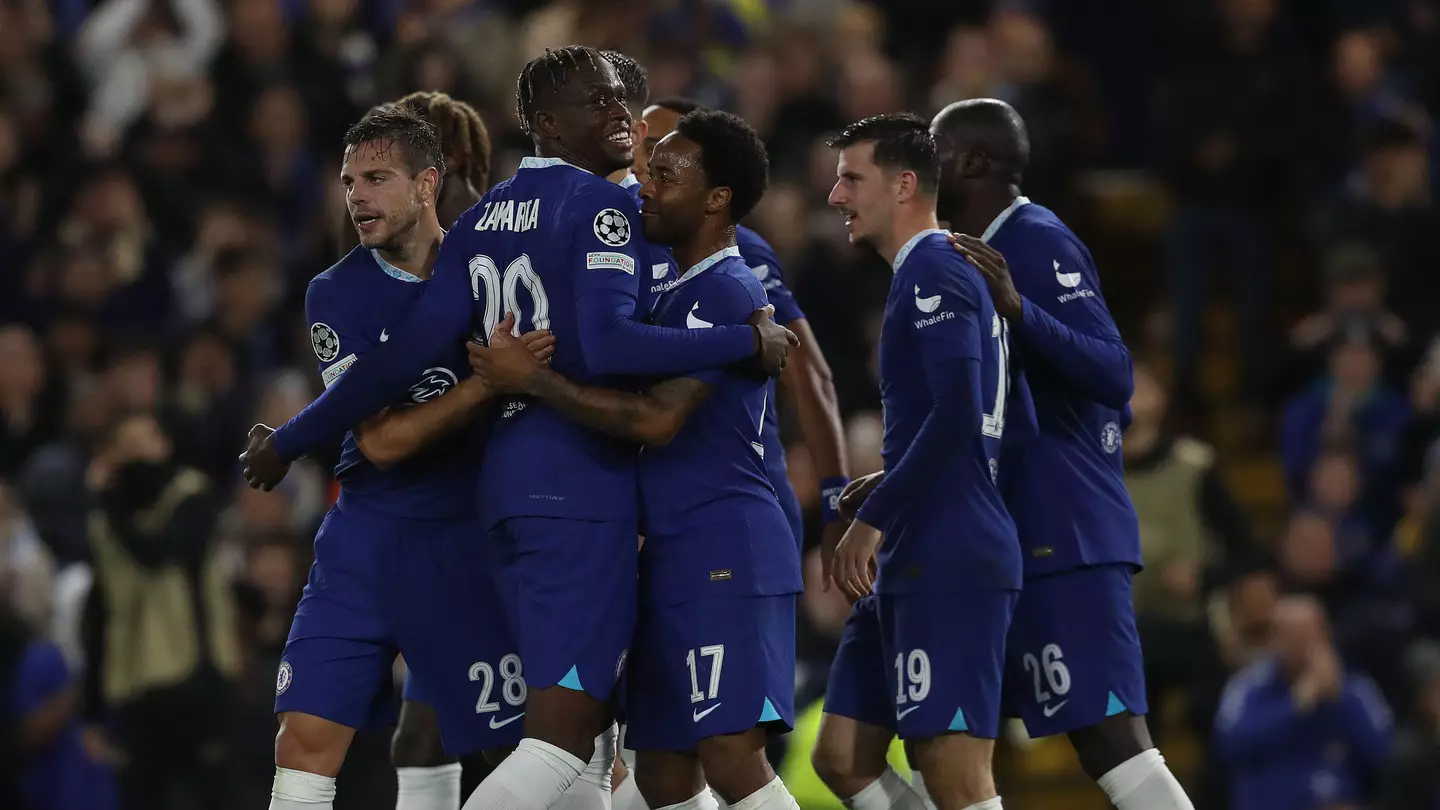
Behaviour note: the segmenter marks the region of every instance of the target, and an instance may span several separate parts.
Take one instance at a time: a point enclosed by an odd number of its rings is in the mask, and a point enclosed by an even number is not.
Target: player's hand
[[[468,358],[472,369],[493,391],[500,393],[523,393],[526,378],[533,372],[541,367],[541,362],[522,339],[512,336],[515,319],[514,313],[507,313],[504,319],[496,325],[491,335],[488,347],[472,342],[467,343]]]
[[[537,361],[548,364],[555,352],[557,339],[550,330],[534,330],[520,336],[520,340],[530,351]]]
[[[949,239],[954,248],[978,269],[987,282],[993,299],[996,312],[1008,320],[1017,320],[1023,316],[1022,299],[1015,287],[1005,259],[1000,253],[979,239],[968,235],[951,233]]]
[[[779,377],[786,365],[789,349],[799,345],[799,339],[793,332],[775,323],[773,319],[774,307],[769,305],[753,312],[747,323],[755,328],[758,345],[757,358],[767,374],[772,377]]]
[[[852,522],[839,543],[834,556],[833,577],[836,584],[852,603],[871,593],[876,574],[875,554],[881,542],[881,531],[859,520]]]
[[[247,448],[239,457],[242,463],[244,480],[253,488],[269,492],[282,481],[289,471],[290,463],[283,460],[273,446],[273,429],[263,424],[256,424],[249,430]]]
[[[854,520],[859,508],[884,478],[884,471],[882,470],[861,477],[853,480],[845,487],[840,496],[838,510],[842,518],[846,521]]]

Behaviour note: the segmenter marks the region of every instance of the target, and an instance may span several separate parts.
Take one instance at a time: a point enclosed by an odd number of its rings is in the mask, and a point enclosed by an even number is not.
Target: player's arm
[[[637,267],[644,267],[638,254],[638,214],[628,193],[613,184],[567,204],[574,225],[571,234],[572,266],[576,268],[575,307],[580,347],[589,370],[605,375],[669,376],[722,367],[748,359],[760,353],[770,354],[780,336],[764,330],[775,329],[785,333],[793,341],[794,336],[775,325],[733,325],[697,330],[657,327],[634,320],[638,292]],[[605,217],[626,222],[623,241],[614,226],[603,227],[600,220]]]
[[[290,462],[368,419],[404,394],[414,379],[425,371],[427,361],[455,342],[464,340],[470,324],[472,300],[466,263],[458,238],[451,238],[441,247],[429,284],[398,326],[389,330],[389,340],[374,347],[363,358],[357,357],[341,373],[328,381],[324,393],[272,435],[273,447],[284,461]],[[312,294],[307,292],[307,315],[312,309]],[[338,352],[343,355],[345,348],[342,343]]]
[[[989,282],[998,312],[1009,321],[1011,330],[1035,358],[1093,401],[1123,411],[1133,392],[1132,358],[1098,289],[1090,259],[1071,240],[1058,238],[1049,241],[1060,269],[1082,274],[1079,291],[1087,288],[1096,294],[1060,301],[1061,294],[1069,288],[1052,281],[1047,291],[1039,288],[1051,278],[1052,263],[1014,279],[1001,253],[972,236],[956,235],[956,247],[977,267]]]
[[[952,454],[969,444],[982,430],[984,418],[981,379],[982,340],[991,334],[988,323],[982,333],[980,321],[980,296],[971,279],[932,260],[924,263],[915,262],[911,283],[940,294],[943,310],[936,317],[909,321],[909,327],[924,370],[925,380],[932,399],[930,411],[904,454],[859,508],[856,520],[881,529],[908,504],[930,496],[933,483],[941,478],[937,474]]]
[[[657,384],[644,393],[633,393],[603,388],[579,385],[546,367],[538,367],[531,375],[525,387],[525,393],[538,398],[570,419],[597,431],[638,443],[655,446],[668,444],[678,433],[690,415],[713,392],[714,384],[692,377],[678,377]]]
[[[843,436],[843,426],[831,371],[803,312],[784,282],[782,267],[770,247],[756,235],[753,239],[741,239],[742,257],[757,273],[771,306],[775,308],[774,320],[796,334],[800,344],[791,349],[786,366],[779,379],[782,386],[794,401],[797,418],[815,471],[820,480],[821,502],[824,521],[828,524],[840,522],[839,497],[849,482]]]
[[[388,408],[360,425],[354,431],[358,448],[365,457],[378,468],[385,469],[393,466],[435,441],[458,430],[472,419],[483,405],[493,399],[494,393],[479,377],[471,376],[462,381],[444,395],[419,404],[401,408]],[[536,331],[520,337],[539,362],[545,362],[554,352],[555,338],[547,332]]]

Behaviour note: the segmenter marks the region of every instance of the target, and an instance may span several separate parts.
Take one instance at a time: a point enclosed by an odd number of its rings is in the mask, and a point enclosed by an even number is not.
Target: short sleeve
[[[743,227],[737,230],[738,240],[743,259],[764,289],[768,302],[775,307],[774,320],[784,326],[806,317],[785,282],[783,268],[771,246],[755,232]]]
[[[906,286],[900,306],[905,310],[905,318],[926,366],[955,359],[981,359],[983,346],[980,319],[982,297],[977,284],[978,273],[957,255],[945,255],[935,251],[916,251],[904,265],[902,279]]]
[[[26,648],[19,665],[12,702],[13,714],[19,718],[38,709],[53,697],[66,689],[71,683],[70,671],[59,648],[55,645],[47,642],[33,642]]]
[[[639,215],[634,200],[628,192],[616,185],[607,183],[604,188],[587,189],[566,205],[566,228],[570,235],[572,266],[579,272],[574,289],[577,298],[590,291],[607,290],[621,292],[634,299],[638,296],[639,285],[638,272],[650,273],[650,268],[641,261],[650,255],[640,229]]]
[[[677,308],[683,307],[686,311],[685,326],[690,329],[701,329],[729,325],[743,325],[757,308],[763,307],[764,293],[758,284],[747,284],[731,276],[715,275],[691,283],[688,296],[681,290],[673,306]],[[727,373],[727,368],[702,369],[684,376],[717,386]]]
[[[369,341],[362,337],[359,326],[343,300],[337,282],[326,276],[319,276],[312,280],[307,290],[305,308],[312,350],[317,358],[322,382],[327,390],[369,347]]]

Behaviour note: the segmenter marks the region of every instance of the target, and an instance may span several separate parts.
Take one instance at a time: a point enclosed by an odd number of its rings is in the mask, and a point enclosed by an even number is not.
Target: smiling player
[[[604,176],[631,163],[633,143],[623,87],[609,62],[595,50],[572,45],[531,60],[517,81],[517,112],[538,149],[514,177],[495,187],[457,223],[436,262],[434,280],[384,346],[356,364],[328,392],[271,437],[257,436],[246,454],[248,478],[271,487],[301,450],[316,446],[337,427],[351,423],[416,370],[417,358],[476,333],[489,336],[505,312],[527,327],[551,327],[559,341],[554,359],[556,369],[584,380],[605,381],[624,375],[682,373],[749,360],[758,355],[770,373],[778,373],[795,336],[756,312],[750,324],[697,331],[654,327],[635,321],[637,247],[634,198]],[[571,423],[543,404],[511,399],[493,428],[482,467],[483,511],[492,530],[487,541],[501,552],[504,611],[520,650],[528,693],[524,740],[467,801],[466,807],[538,810],[552,806],[579,776],[595,749],[596,736],[610,725],[607,703],[622,669],[634,622],[637,532],[635,454],[616,441]]]
[[[636,779],[649,806],[690,809],[716,806],[705,781],[736,810],[797,807],[764,756],[768,732],[788,728],[793,718],[795,595],[801,589],[798,551],[766,474],[760,435],[768,400],[767,381],[732,367],[718,367],[659,382],[642,395],[583,385],[533,362],[518,342],[498,333],[489,350],[471,347],[471,365],[494,386],[526,393],[582,424],[647,446],[639,459],[645,542],[641,557],[641,611],[629,662],[628,739],[637,752]],[[678,262],[688,268],[675,286],[660,295],[656,323],[703,331],[745,322],[765,300],[764,289],[739,257],[734,225],[757,203],[766,185],[767,159],[758,135],[733,114],[701,110],[685,117],[651,155],[651,178],[641,191],[646,236],[671,247]]]

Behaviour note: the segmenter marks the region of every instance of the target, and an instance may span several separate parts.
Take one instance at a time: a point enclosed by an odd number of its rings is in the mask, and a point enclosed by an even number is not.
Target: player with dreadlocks
[[[416,362],[477,332],[481,337],[544,323],[557,337],[555,370],[585,384],[620,386],[638,376],[670,377],[756,359],[767,374],[778,375],[796,338],[758,309],[747,324],[694,329],[656,327],[636,321],[637,266],[645,246],[633,197],[604,177],[632,163],[634,143],[624,89],[611,64],[595,49],[573,46],[548,52],[527,64],[517,82],[517,111],[537,153],[462,216],[440,248],[431,282],[401,323],[388,330],[388,340],[350,366],[322,396],[274,434],[256,434],[245,456],[247,480],[273,488],[291,461],[377,410],[424,371]],[[503,700],[524,713],[524,740],[466,802],[467,809],[538,810],[559,804],[594,752],[596,736],[610,724],[608,703],[625,661],[636,610],[638,511],[636,448],[569,421],[551,406],[515,396],[505,403],[493,427],[482,463],[481,485],[490,546],[500,558],[501,597],[524,669],[519,695],[505,689]]]

